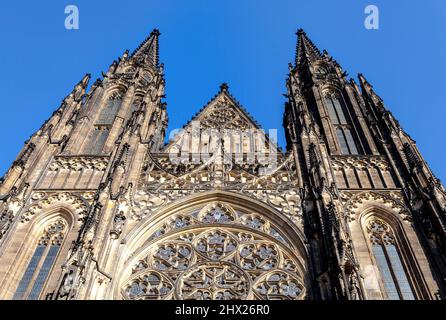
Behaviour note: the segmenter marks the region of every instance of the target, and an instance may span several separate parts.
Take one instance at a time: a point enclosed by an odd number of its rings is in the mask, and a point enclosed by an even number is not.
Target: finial
[[[368,83],[365,77],[361,72],[360,74],[359,72],[358,77],[361,83],[368,84]]]
[[[227,92],[229,88],[229,87],[227,83],[222,83],[220,86],[220,92],[224,92],[222,91]]]
[[[96,79],[92,86],[92,88],[97,88],[95,87],[101,86],[102,82],[103,81],[99,78],[97,79]]]
[[[304,30],[301,28],[299,29],[298,30],[296,34],[299,35],[305,35],[306,34]]]
[[[154,29],[153,29],[150,35],[153,36],[151,35],[158,36],[160,35],[160,31],[156,28]]]
[[[91,78],[91,74],[90,73],[86,73],[83,78],[76,84],[73,90],[70,95],[72,95],[76,93],[77,91],[87,87],[90,79]],[[62,100],[65,101],[65,100],[66,99]]]

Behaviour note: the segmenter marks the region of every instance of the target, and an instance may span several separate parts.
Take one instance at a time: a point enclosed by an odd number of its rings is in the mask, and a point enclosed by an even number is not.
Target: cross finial
[[[220,92],[226,91],[224,92],[228,91],[229,87],[227,83],[222,83],[220,86]]]
[[[160,34],[160,33],[159,29],[155,28],[156,29],[153,29],[150,35],[153,36],[151,35],[159,36]]]

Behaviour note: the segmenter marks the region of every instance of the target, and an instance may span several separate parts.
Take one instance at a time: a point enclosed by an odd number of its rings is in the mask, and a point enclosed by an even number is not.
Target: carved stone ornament
[[[132,213],[132,218],[138,220],[148,217],[164,206],[178,199],[200,192],[215,190],[217,181],[219,181],[218,189],[243,194],[260,201],[283,213],[295,223],[300,224],[302,220],[301,198],[295,182],[296,178],[293,172],[294,158],[291,154],[282,159],[276,169],[267,175],[258,175],[255,170],[251,170],[248,165],[231,164],[223,166],[221,176],[217,176],[216,166],[211,163],[180,169],[166,159],[159,160],[141,176],[140,183],[133,198]],[[251,167],[256,166],[252,163]]]
[[[121,234],[126,222],[126,218],[123,212],[121,211],[119,211],[119,213],[115,215],[115,216],[113,220],[113,227],[111,231],[110,232],[112,239],[117,239],[120,235]]]
[[[389,226],[382,220],[377,218],[373,218],[369,223],[367,227],[367,230],[370,236],[370,240],[372,245],[395,245],[395,239],[393,235]]]
[[[217,224],[232,225],[237,225],[254,230],[262,231],[263,233],[268,234],[282,243],[286,246],[291,248],[292,244],[279,232],[280,228],[273,222],[269,220],[265,217],[253,212],[251,213],[243,213],[235,210],[226,203],[214,202],[200,209],[196,209],[188,212],[180,213],[174,215],[161,225],[149,236],[148,241],[151,241],[172,232],[176,232],[180,229],[188,228],[193,226]]]
[[[241,118],[239,113],[232,105],[226,104],[218,104],[214,106],[213,110],[202,119],[200,121],[202,129],[240,129],[240,130],[247,129],[250,127],[249,123],[245,119]]]
[[[61,245],[64,238],[64,235],[67,230],[67,222],[62,219],[58,219],[58,220],[46,227],[42,236],[39,241],[39,245],[55,245],[59,246]]]
[[[383,156],[334,156],[332,159],[333,170],[338,170],[342,168],[348,168],[353,167],[362,170],[369,168],[377,168],[383,171],[390,171],[390,166]]]
[[[401,216],[404,220],[408,221],[412,220],[411,214],[408,208],[403,203],[403,196],[398,192],[388,192],[384,193],[369,191],[358,193],[342,192],[341,197],[345,202],[345,219],[349,222],[354,221],[357,215],[370,206],[380,207]]]
[[[63,169],[67,169],[77,171],[91,169],[102,172],[106,170],[108,163],[108,158],[104,157],[56,157],[49,167],[49,171],[57,171]]]
[[[124,299],[137,300],[180,299],[211,300],[268,299],[277,299],[292,300],[303,299],[305,295],[305,289],[302,277],[302,270],[298,269],[299,262],[293,258],[280,242],[268,240],[259,233],[240,230],[232,228],[224,229],[215,227],[203,229],[186,230],[164,238],[153,243],[142,257],[134,266],[128,280],[124,282],[121,292]]]
[[[57,207],[58,206],[73,210],[73,213],[76,213],[79,217],[81,219],[87,211],[88,205],[89,204],[86,200],[79,196],[74,194],[65,192],[48,194],[44,192],[35,192],[31,197],[31,203],[21,217],[21,221],[24,223],[29,221],[33,216],[42,212],[45,212],[53,207]],[[87,192],[87,197],[89,194]]]

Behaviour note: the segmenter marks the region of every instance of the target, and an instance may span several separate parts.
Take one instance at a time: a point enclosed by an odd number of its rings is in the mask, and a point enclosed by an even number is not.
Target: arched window
[[[337,95],[332,94],[330,95],[326,95],[325,100],[326,107],[331,121],[336,131],[336,135],[340,145],[342,154],[359,154],[357,146],[351,130],[351,126],[345,113],[345,108],[341,100]]]
[[[130,107],[130,112],[129,110],[128,117],[130,117],[133,113],[133,112],[137,111],[140,107],[143,101],[143,96],[139,95],[136,95]]]
[[[330,119],[332,120],[333,124],[337,125],[342,124],[347,124],[347,122],[343,108],[339,99],[340,98],[335,95],[330,95],[326,96],[326,105],[329,112]]]
[[[96,122],[96,125],[109,125],[113,124],[113,122],[117,114],[122,102],[122,94],[119,92],[114,92],[108,99],[107,103],[106,104],[102,109],[100,113]]]
[[[110,130],[109,126],[95,126],[93,130],[90,134],[88,141],[88,143],[84,146],[83,153],[87,155],[97,155],[101,154],[109,134]]]
[[[109,135],[111,126],[112,125],[122,103],[122,92],[116,91],[110,95],[105,106],[101,109],[98,117],[95,123],[93,130],[90,132],[85,145],[84,145],[82,153],[88,155],[97,155],[102,153],[105,144]]]
[[[318,76],[322,76],[327,74],[328,73],[327,69],[323,66],[317,66],[315,70],[315,74]]]
[[[398,248],[394,234],[388,224],[381,220],[374,217],[369,223],[367,229],[372,250],[384,287],[388,300],[415,300],[414,295],[402,262],[401,255]]]
[[[342,154],[358,154],[358,150],[355,143],[350,129],[346,128],[339,127],[337,128],[336,129],[336,133],[338,140],[340,144]]]
[[[65,220],[60,219],[46,227],[36,246],[30,261],[21,279],[13,298],[13,300],[38,300],[59,252],[67,227]]]

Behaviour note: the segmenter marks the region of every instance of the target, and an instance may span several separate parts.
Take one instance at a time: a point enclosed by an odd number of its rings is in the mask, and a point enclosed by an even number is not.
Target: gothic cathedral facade
[[[289,65],[284,121],[287,149],[283,152],[230,93],[225,83],[217,94],[166,144],[165,137],[168,120],[164,91],[163,65],[158,62],[159,31],[155,30],[132,54],[127,51],[89,88],[89,74],[84,77],[45,123],[25,144],[24,148],[0,182],[0,299],[206,299],[421,300],[444,299],[446,294],[446,191],[419,152],[414,141],[402,128],[362,74],[357,84],[326,51],[320,52],[303,30],[299,30],[295,63]]]

